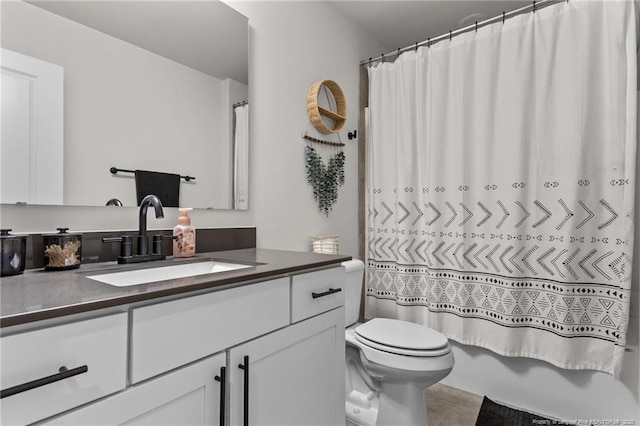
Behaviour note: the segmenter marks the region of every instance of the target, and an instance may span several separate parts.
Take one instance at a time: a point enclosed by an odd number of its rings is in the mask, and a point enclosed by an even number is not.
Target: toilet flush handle
[[[337,288],[335,289],[329,288],[329,290],[325,292],[319,293],[312,292],[312,298],[316,299],[317,298],[327,296],[336,293],[340,292],[343,290],[341,288]]]

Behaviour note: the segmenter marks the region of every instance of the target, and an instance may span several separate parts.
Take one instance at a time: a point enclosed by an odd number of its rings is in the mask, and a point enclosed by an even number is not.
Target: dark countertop
[[[0,327],[8,327],[48,319],[113,307],[206,289],[227,288],[247,282],[294,273],[307,269],[324,267],[350,260],[351,256],[318,254],[314,253],[261,249],[242,249],[198,254],[191,258],[183,259],[171,258],[161,261],[129,265],[119,265],[115,262],[84,264],[78,269],[52,272],[41,269],[29,270],[19,275],[4,277],[0,280]],[[174,265],[208,260],[214,260],[248,264],[253,267],[237,270],[137,285],[126,287],[117,287],[86,278],[90,275]]]

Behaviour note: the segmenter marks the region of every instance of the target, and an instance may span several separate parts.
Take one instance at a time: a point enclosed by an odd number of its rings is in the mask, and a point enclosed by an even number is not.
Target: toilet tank
[[[345,290],[345,326],[348,327],[354,324],[358,321],[361,300],[364,271],[364,263],[360,260],[355,259],[341,263],[345,268],[346,275]]]

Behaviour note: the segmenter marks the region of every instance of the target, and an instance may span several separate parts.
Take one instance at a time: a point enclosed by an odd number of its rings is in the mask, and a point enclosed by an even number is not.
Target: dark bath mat
[[[476,422],[476,426],[523,426],[544,425],[563,424],[560,422],[555,422],[551,420],[531,413],[510,408],[496,403],[485,396],[482,403]]]

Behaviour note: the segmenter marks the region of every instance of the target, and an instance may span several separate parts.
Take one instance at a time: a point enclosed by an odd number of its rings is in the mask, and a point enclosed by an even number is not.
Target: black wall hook
[[[348,139],[351,140],[356,138],[357,136],[357,130],[352,131],[354,132],[348,132]]]

